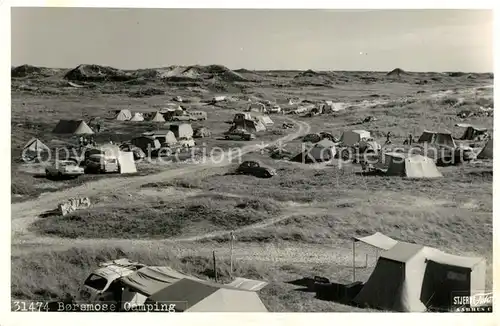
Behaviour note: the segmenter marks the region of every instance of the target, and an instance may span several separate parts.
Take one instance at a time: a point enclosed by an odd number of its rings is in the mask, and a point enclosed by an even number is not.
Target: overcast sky
[[[51,8],[13,8],[11,17],[12,35],[12,65],[28,64],[52,67],[71,68],[82,63],[107,65],[125,69],[158,67],[172,65],[221,64],[233,69],[240,68],[255,69],[372,70],[387,71],[397,67],[411,71],[450,71],[493,72],[493,11],[464,10],[292,10],[154,9]]]

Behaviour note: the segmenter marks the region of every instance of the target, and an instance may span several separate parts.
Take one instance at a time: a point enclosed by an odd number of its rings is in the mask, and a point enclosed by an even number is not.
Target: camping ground
[[[300,137],[311,132],[328,131],[338,137],[346,130],[365,129],[382,144],[390,130],[393,144],[402,144],[408,133],[417,137],[425,130],[449,130],[457,138],[464,131],[454,125],[463,121],[493,130],[493,117],[483,115],[464,119],[457,117],[458,112],[493,106],[492,74],[409,73],[397,79],[378,72],[332,72],[326,73],[290,71],[266,72],[230,72],[243,76],[245,81],[195,82],[196,86],[142,78],[140,83],[109,81],[85,83],[85,88],[68,87],[62,70],[52,70],[48,77],[32,74],[12,78],[12,297],[31,300],[61,298],[67,293],[76,293],[84,279],[99,261],[125,256],[147,264],[166,265],[206,278],[213,277],[211,256],[216,253],[218,274],[223,281],[237,276],[266,280],[270,284],[259,293],[269,311],[357,311],[362,309],[317,299],[288,282],[304,277],[319,275],[341,283],[352,282],[352,237],[380,232],[395,239],[431,246],[457,255],[486,257],[487,261],[487,288],[492,285],[492,191],[493,169],[491,162],[483,161],[439,168],[444,178],[432,180],[411,180],[399,177],[366,176],[358,165],[334,161],[329,164],[304,164],[271,159],[268,150],[259,145],[281,139],[284,147],[295,153],[302,145]],[[42,167],[19,162],[23,145],[35,136],[51,148],[72,141],[50,133],[59,119],[103,118],[104,128],[95,138],[100,142],[126,140],[145,131],[164,128],[150,122],[109,121],[113,110],[128,109],[134,112],[155,112],[177,95],[194,101],[185,104],[188,108],[207,112],[208,120],[192,124],[207,126],[212,132],[212,137],[199,140],[207,149],[241,147],[244,153],[240,160],[258,160],[276,169],[277,175],[268,179],[231,174],[238,163],[139,163],[137,176],[83,176],[75,180],[51,181],[39,176]],[[295,115],[270,115],[276,124],[251,142],[221,140],[220,135],[230,127],[226,122],[249,104],[248,99],[283,101],[296,97],[309,101],[331,100],[348,104],[344,111],[310,117]],[[64,216],[38,217],[62,201],[74,196],[89,196],[92,207]],[[356,250],[356,279],[366,282],[376,262],[376,252],[361,245]],[[232,230],[236,238],[233,251],[234,271],[230,276],[229,234]],[[203,102],[217,95],[227,95],[235,100],[215,105]],[[370,115],[378,119],[359,125],[352,124]],[[281,125],[293,119],[292,129],[281,129]]]

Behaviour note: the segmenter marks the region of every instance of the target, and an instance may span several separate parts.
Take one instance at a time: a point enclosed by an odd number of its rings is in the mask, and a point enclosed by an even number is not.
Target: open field
[[[465,122],[484,127],[493,132],[492,116],[479,115],[463,120],[456,115],[463,110],[476,111],[493,106],[492,74],[410,73],[398,78],[375,72],[301,72],[297,71],[235,72],[243,80],[200,80],[177,82],[144,77],[122,81],[80,81],[86,88],[68,87],[62,70],[50,70],[47,77],[36,75],[12,78],[12,246],[12,296],[21,299],[52,299],[76,293],[83,280],[99,261],[124,256],[147,264],[168,265],[204,278],[213,277],[211,254],[215,249],[218,259],[218,273],[224,281],[229,280],[229,231],[237,235],[234,249],[235,271],[232,275],[266,280],[270,284],[259,293],[270,311],[358,311],[353,307],[315,299],[314,294],[296,290],[297,286],[286,283],[303,277],[320,275],[341,283],[351,282],[351,237],[381,232],[395,239],[431,246],[447,252],[467,256],[483,256],[488,260],[487,287],[492,288],[492,191],[493,171],[491,160],[439,168],[444,177],[433,181],[363,175],[358,165],[334,160],[330,163],[309,165],[272,159],[262,144],[281,139],[281,145],[295,154],[302,148],[301,136],[311,132],[329,131],[336,136],[349,129],[366,129],[383,145],[387,131],[393,133],[392,146],[402,144],[409,132],[417,137],[425,130],[448,130],[458,137],[464,132],[455,123]],[[24,145],[31,137],[37,137],[52,148],[76,141],[50,133],[59,119],[111,118],[109,110],[128,109],[139,112],[157,111],[175,95],[190,99],[186,108],[207,111],[208,121],[193,124],[207,126],[213,133],[212,137],[200,140],[199,147],[227,150],[237,146],[243,152],[234,162],[170,163],[140,162],[135,176],[84,176],[75,180],[53,181],[37,176],[44,168],[20,163],[18,159]],[[293,115],[272,115],[275,125],[251,142],[221,140],[220,135],[230,127],[226,122],[249,104],[248,99],[271,100],[286,108],[288,97],[311,101],[330,100],[348,104],[346,110],[312,117]],[[104,130],[96,135],[96,142],[124,141],[145,131],[166,128],[149,122],[122,122],[104,119]],[[93,204],[91,208],[64,216],[38,217],[62,201],[74,196],[88,196]],[[257,160],[276,169],[277,175],[268,179],[232,174],[238,161]],[[359,247],[356,258],[358,280],[366,281],[376,261],[375,251]],[[235,100],[215,105],[203,102],[217,95],[227,95]],[[281,129],[281,124],[291,118],[295,121],[293,129]],[[354,125],[368,116],[375,116],[377,120]],[[485,143],[476,143],[477,151]]]

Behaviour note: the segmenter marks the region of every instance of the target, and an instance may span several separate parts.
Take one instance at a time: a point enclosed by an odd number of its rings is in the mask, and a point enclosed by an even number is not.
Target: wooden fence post
[[[216,260],[215,249],[213,252],[213,266],[214,272],[215,282],[218,282],[218,279],[216,265]]]

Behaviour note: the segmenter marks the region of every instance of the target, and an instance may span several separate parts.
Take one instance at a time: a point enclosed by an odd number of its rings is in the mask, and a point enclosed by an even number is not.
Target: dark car
[[[260,163],[253,161],[244,161],[246,162],[241,163],[239,167],[237,168],[236,173],[239,174],[251,175],[256,177],[265,178],[269,178],[275,175],[276,175],[276,171],[272,168],[260,165]]]
[[[255,139],[255,135],[243,129],[236,129],[224,133],[225,137],[225,139],[230,140],[244,140],[249,141]]]

